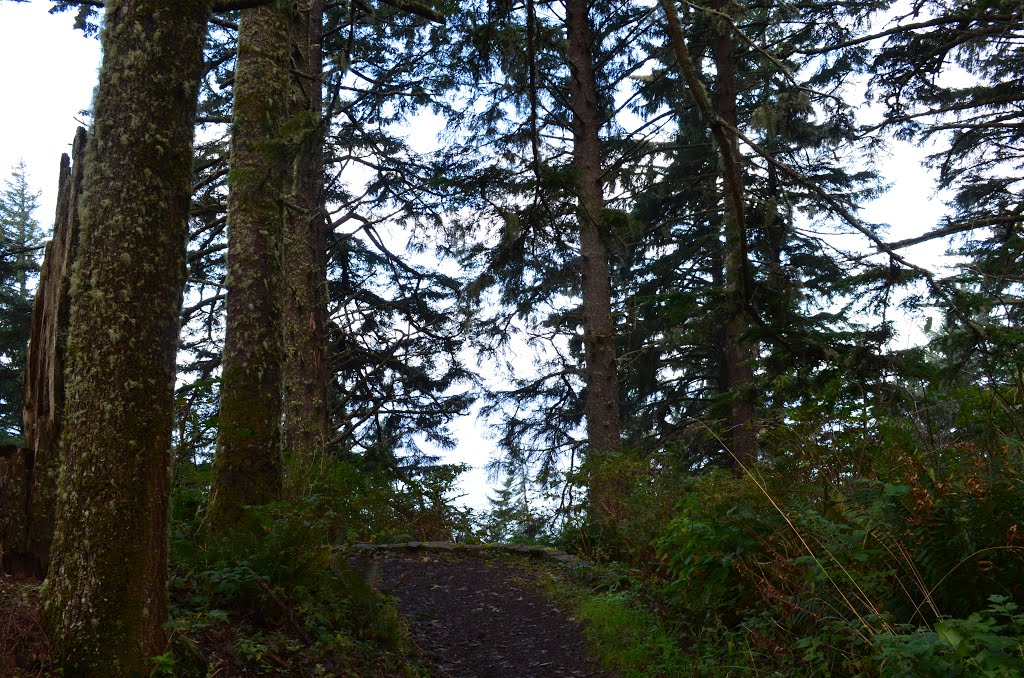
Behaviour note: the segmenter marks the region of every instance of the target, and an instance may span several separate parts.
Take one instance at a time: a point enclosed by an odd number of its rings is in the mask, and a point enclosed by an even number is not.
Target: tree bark
[[[54,659],[68,676],[144,676],[151,672],[150,658],[164,651],[166,638],[169,472],[176,348],[186,267],[193,128],[205,30],[212,0],[109,0],[103,33],[103,60],[93,111],[94,125],[88,142],[80,210],[80,243],[71,283],[71,312],[67,343],[67,375],[60,477],[50,571],[43,589],[43,613]]]
[[[326,222],[324,208],[323,131],[321,115],[323,0],[305,0],[299,4],[292,26],[293,51],[296,64],[292,71],[291,120],[302,135],[293,168],[284,237],[284,269],[286,285],[284,315],[285,341],[283,440],[285,451],[289,458],[288,472],[290,492],[299,492],[307,471],[323,458],[329,435],[329,410],[327,344]]]
[[[750,280],[741,163],[737,137],[729,130],[737,128],[735,66],[734,50],[731,32],[728,27],[722,27],[712,43],[712,56],[716,65],[716,100],[712,100],[698,74],[685,42],[685,38],[673,0],[659,0],[665,14],[670,38],[681,74],[700,112],[707,122],[718,147],[721,158],[725,217],[725,278],[728,317],[722,332],[722,389],[731,394],[729,440],[731,454],[737,473],[756,462],[757,438],[754,426],[754,402],[749,391],[753,381],[752,348],[742,337],[749,327]],[[722,10],[726,6],[722,0],[717,0],[713,7]]]
[[[732,158],[722,165],[733,170],[723,172],[724,197],[726,208],[725,239],[726,290],[729,317],[725,326],[724,356],[727,379],[726,387],[731,396],[730,438],[733,460],[738,470],[753,464],[757,453],[756,431],[753,426],[754,406],[749,390],[753,380],[752,362],[753,348],[743,337],[750,325],[747,308],[750,302],[750,268],[747,250],[747,235],[741,163],[737,137],[729,130],[738,128],[736,70],[733,38],[729,26],[722,25],[712,44],[712,57],[716,67],[716,102],[719,117],[724,124],[722,131],[727,143],[719,152]],[[725,0],[714,0],[712,9],[725,11]]]
[[[219,429],[207,521],[212,531],[237,526],[246,506],[264,504],[281,498],[283,478],[281,439],[283,341],[282,306],[284,289],[282,252],[285,182],[290,173],[291,153],[282,128],[287,112],[290,84],[290,14],[285,3],[244,10],[240,21],[234,91],[231,166],[229,177],[227,307],[226,333],[223,353]]]
[[[615,358],[615,334],[611,306],[611,289],[608,256],[602,233],[602,216],[604,205],[599,127],[601,123],[597,106],[597,89],[591,46],[592,41],[586,0],[566,0],[567,53],[570,69],[569,90],[573,123],[573,153],[578,199],[584,328],[587,436],[591,453],[599,458],[617,455],[621,449],[621,431],[618,387]],[[607,517],[615,513],[613,491],[608,481],[591,482],[590,500],[598,514]]]
[[[62,155],[59,176],[57,207],[52,238],[46,248],[33,308],[31,331],[24,383],[23,427],[26,446],[15,455],[4,458],[0,464],[0,549],[3,553],[3,567],[5,572],[42,577],[46,574],[54,528],[54,518],[60,461],[59,447],[65,399],[64,387],[67,331],[70,313],[69,287],[79,239],[78,200],[81,194],[86,132],[80,127],[73,142],[72,158]]]

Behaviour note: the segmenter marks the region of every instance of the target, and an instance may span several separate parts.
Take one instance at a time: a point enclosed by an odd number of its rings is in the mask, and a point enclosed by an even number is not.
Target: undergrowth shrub
[[[470,510],[455,506],[452,499],[459,475],[465,470],[465,466],[456,464],[442,464],[420,467],[415,474],[408,473],[400,484],[392,476],[358,458],[340,460],[327,458],[321,463],[293,474],[288,483],[289,499],[295,500],[296,510],[307,511],[310,519],[326,523],[333,542],[351,543],[361,541],[380,543],[391,541],[430,540],[455,541],[473,532]]]
[[[624,450],[614,457],[589,459],[576,480],[599,484],[610,495],[608,519],[599,525],[590,512],[581,521],[569,523],[563,528],[558,545],[598,561],[625,561],[647,574],[653,573],[659,566],[656,549],[656,542],[675,513],[675,506],[683,495],[684,481],[664,459],[651,457],[642,450]]]
[[[718,472],[686,484],[687,495],[658,543],[670,614],[681,637],[712,676],[725,664],[797,675],[1011,675],[991,666],[1011,667],[1021,659],[1021,629],[1016,607],[1024,596],[1024,562],[1019,523],[1024,504],[1020,459],[1006,447],[983,454],[973,446],[959,443],[930,454],[899,447],[875,451],[876,457],[888,456],[889,477],[845,478],[824,494],[817,478],[794,482],[794,476],[770,471],[738,479]]]
[[[203,527],[201,506],[203,494],[201,483],[179,483],[174,496],[171,548],[172,637],[191,640],[210,665],[265,675],[417,675],[406,659],[406,630],[394,606],[371,589],[365,576],[352,568],[344,557],[344,544],[391,523],[375,514],[383,512],[372,497],[367,501],[342,496],[356,482],[348,469],[336,467],[303,497],[248,510],[243,527],[223,534],[211,534]],[[177,641],[174,670],[179,672],[189,652]]]
[[[984,610],[970,614],[967,618],[943,620],[934,624],[933,628],[912,628],[903,633],[883,633],[878,636],[877,670],[882,674],[892,676],[917,676],[924,675],[942,678],[967,675],[998,676],[1024,676],[1024,614],[1020,613],[1017,605],[1002,596],[993,595]]]

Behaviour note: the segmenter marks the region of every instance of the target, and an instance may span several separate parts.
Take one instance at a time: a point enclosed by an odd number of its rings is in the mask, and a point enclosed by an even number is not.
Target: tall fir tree
[[[878,191],[870,169],[852,169],[838,157],[858,157],[851,108],[840,95],[851,69],[834,67],[833,61],[790,59],[795,50],[822,40],[809,26],[823,24],[839,32],[875,6],[853,3],[840,9],[822,4],[789,12],[764,3],[686,5],[681,13],[673,2],[662,2],[662,11],[676,20],[674,30],[663,23],[651,31],[647,48],[654,62],[651,73],[636,78],[642,116],[670,116],[679,127],[651,148],[650,181],[637,195],[633,217],[644,226],[619,275],[629,281],[622,352],[632,357],[623,373],[628,413],[624,428],[644,448],[676,447],[675,462],[693,468],[731,461],[720,456],[723,442],[747,464],[757,446],[750,421],[771,422],[783,403],[807,393],[810,379],[825,376],[827,353],[845,354],[869,336],[848,321],[849,272],[836,263],[845,259],[851,271],[861,264],[810,231],[853,230],[842,221],[843,205],[855,204]],[[867,342],[877,349],[885,339],[881,334]],[[736,379],[736,368],[744,368],[744,379]],[[711,436],[714,421],[725,424]]]
[[[547,2],[475,3],[462,4],[445,55],[449,76],[449,129],[453,132],[438,164],[439,190],[447,191],[448,209],[473,217],[451,219],[444,229],[450,246],[467,270],[463,310],[476,347],[510,379],[492,389],[485,411],[499,426],[501,453],[512,463],[532,465],[543,478],[557,483],[562,464],[578,465],[588,444],[596,457],[615,455],[620,448],[620,388],[616,355],[616,294],[609,277],[614,236],[608,214],[622,205],[622,186],[632,186],[621,170],[623,158],[644,145],[643,134],[621,127],[616,93],[638,62],[632,39],[641,32],[646,11],[628,4],[573,3],[565,15]],[[520,340],[537,348],[538,360],[531,366],[521,359]],[[595,502],[610,506],[595,489]]]
[[[18,444],[22,438],[22,389],[29,337],[33,302],[32,281],[38,271],[43,232],[34,216],[40,194],[30,189],[25,162],[21,161],[13,167],[4,191],[0,193],[0,444]]]
[[[231,161],[227,218],[228,236],[227,312],[220,398],[218,441],[208,511],[209,526],[214,530],[238,526],[246,506],[266,504],[282,497],[283,471],[281,444],[284,291],[283,248],[286,186],[295,148],[285,137],[291,82],[290,41],[292,13],[288,8],[272,4],[244,10],[239,24],[238,57],[234,80]]]
[[[194,116],[210,0],[112,0],[107,2],[103,34],[103,59],[95,97],[82,196],[80,246],[73,273],[68,341],[65,418],[61,445],[62,459],[50,569],[42,593],[43,615],[54,663],[70,676],[149,676],[153,657],[166,651],[169,476],[175,358],[184,281]]]
[[[585,0],[567,0],[565,20],[567,43],[566,59],[569,66],[569,103],[572,114],[573,162],[575,173],[583,320],[587,442],[591,461],[595,465],[617,455],[621,449],[621,422],[616,360],[616,342],[612,312],[613,295],[611,286],[604,220],[604,167],[600,139],[602,120],[600,115],[589,3]],[[594,474],[589,484],[590,501],[598,518],[611,520],[617,512],[617,501],[613,484],[597,481],[603,474]]]

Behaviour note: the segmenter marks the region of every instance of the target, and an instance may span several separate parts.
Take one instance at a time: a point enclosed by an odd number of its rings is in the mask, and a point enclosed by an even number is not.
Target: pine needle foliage
[[[22,439],[22,397],[23,375],[26,364],[35,282],[42,256],[43,232],[34,214],[38,207],[39,193],[33,191],[28,182],[26,164],[22,161],[15,165],[0,194],[0,444],[14,444]]]

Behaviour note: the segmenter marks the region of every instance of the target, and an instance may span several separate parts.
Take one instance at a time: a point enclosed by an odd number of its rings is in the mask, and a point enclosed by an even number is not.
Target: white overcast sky
[[[50,3],[43,0],[20,3],[0,0],[0,94],[0,177],[7,179],[14,164],[23,158],[28,168],[30,185],[43,193],[41,209],[36,213],[37,220],[47,230],[52,224],[60,155],[69,151],[81,110],[89,107],[97,77],[100,51],[98,40],[86,37],[72,28],[73,13],[48,15]]]
[[[50,1],[41,0],[22,3],[0,0],[0,118],[0,180],[8,179],[11,167],[21,158],[27,163],[30,186],[42,193],[41,206],[35,217],[45,229],[52,226],[60,154],[70,150],[70,143],[81,118],[80,111],[89,107],[96,79],[100,56],[99,40],[86,37],[72,28],[73,13],[49,15]],[[888,237],[892,241],[923,233],[936,225],[944,210],[933,195],[932,180],[921,167],[922,150],[900,143],[882,163],[883,173],[894,186],[886,195],[864,209],[861,215],[870,221],[892,224]],[[470,463],[476,470],[463,478],[468,504],[479,507],[485,506],[486,478],[482,470],[492,447],[484,438],[484,425],[467,418],[457,425],[463,443],[447,459]],[[933,270],[938,267],[945,246],[936,242],[909,249],[905,253],[913,262]],[[920,327],[924,321],[911,319],[899,343],[918,341],[921,335],[910,327]]]

